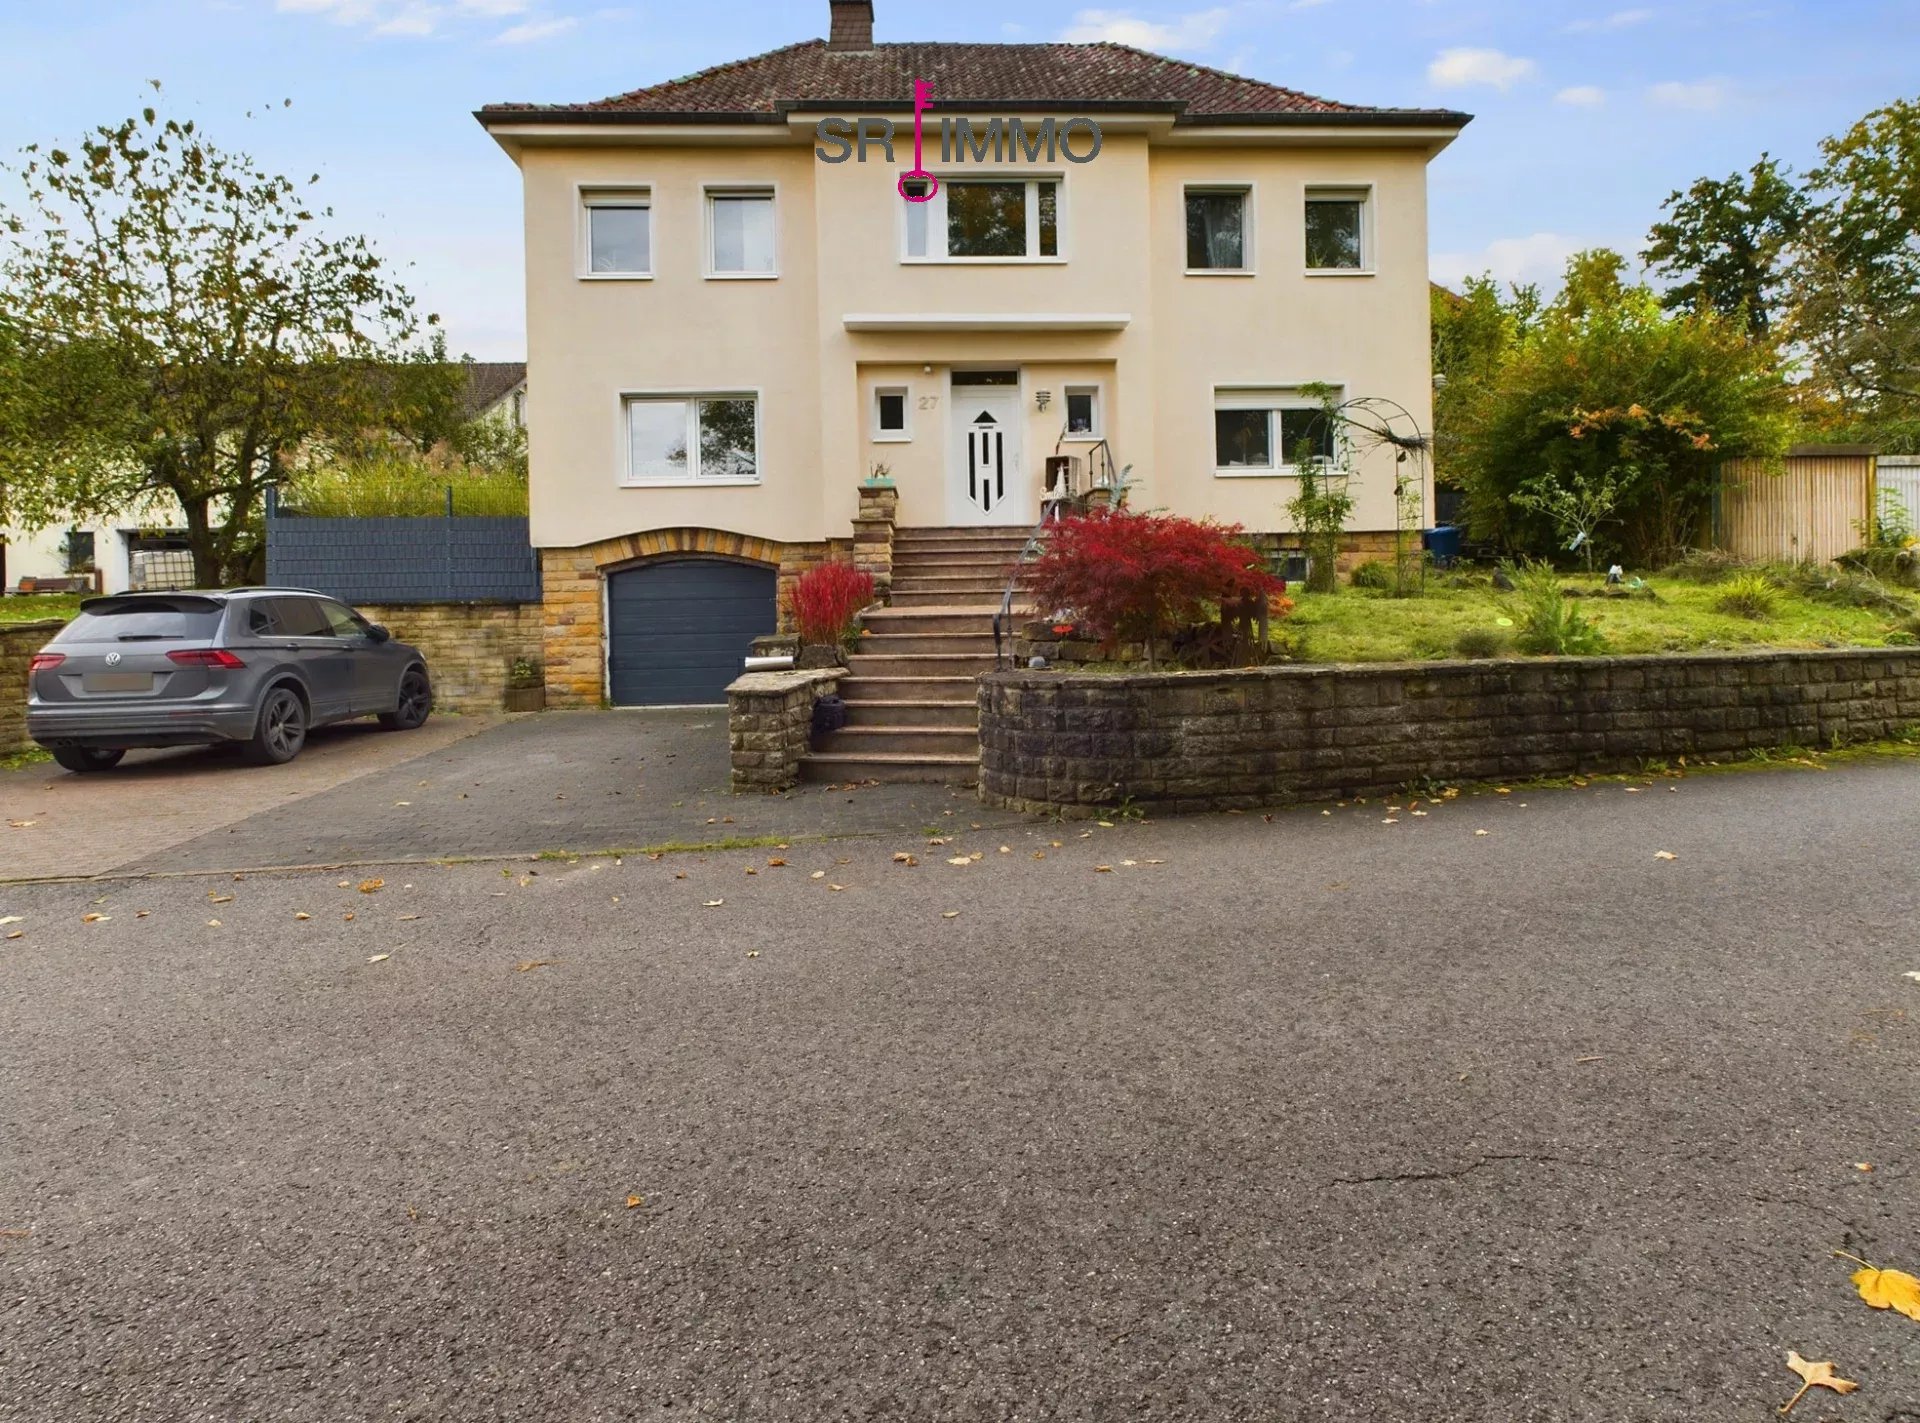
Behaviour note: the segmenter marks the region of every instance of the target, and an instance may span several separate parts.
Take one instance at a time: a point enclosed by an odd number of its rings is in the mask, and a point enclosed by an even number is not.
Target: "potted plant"
[[[809,569],[796,580],[789,598],[790,612],[802,646],[794,664],[799,670],[846,666],[845,652],[857,640],[859,612],[873,601],[875,584],[872,575],[845,562],[831,561]]]
[[[507,712],[536,712],[545,708],[544,670],[539,662],[528,658],[516,658],[510,666],[504,703]]]

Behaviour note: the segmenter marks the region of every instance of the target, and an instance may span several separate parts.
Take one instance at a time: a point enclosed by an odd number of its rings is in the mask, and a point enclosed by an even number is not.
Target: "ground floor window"
[[[709,483],[734,484],[758,483],[758,399],[753,394],[718,394],[697,396],[631,396],[626,402],[630,459],[623,483],[630,485]]]
[[[1215,393],[1215,472],[1222,476],[1292,473],[1310,458],[1332,459],[1335,452],[1334,432],[1320,401],[1303,395],[1296,386],[1259,389],[1221,388]]]

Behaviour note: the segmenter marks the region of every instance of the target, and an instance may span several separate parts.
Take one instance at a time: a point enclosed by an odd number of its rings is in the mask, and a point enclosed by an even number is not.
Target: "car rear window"
[[[140,597],[93,599],[82,604],[79,614],[52,640],[56,643],[73,643],[142,640],[207,640],[214,637],[221,622],[222,604],[212,599],[177,596],[170,597],[146,596]]]

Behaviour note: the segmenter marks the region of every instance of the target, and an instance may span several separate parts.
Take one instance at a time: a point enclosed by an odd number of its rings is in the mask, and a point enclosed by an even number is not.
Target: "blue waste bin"
[[[1442,525],[1428,530],[1423,535],[1423,547],[1432,557],[1435,564],[1440,567],[1451,567],[1460,557],[1462,541],[1461,531],[1458,527]]]

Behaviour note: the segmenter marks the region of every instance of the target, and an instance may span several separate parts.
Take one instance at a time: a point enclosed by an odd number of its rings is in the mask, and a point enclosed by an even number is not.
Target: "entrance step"
[[[951,588],[929,591],[916,589],[896,590],[893,594],[893,606],[901,608],[960,606],[989,619],[998,608],[1005,589],[992,585],[984,585],[977,591],[956,590]]]
[[[814,748],[816,753],[862,756],[903,754],[917,757],[968,757],[977,760],[979,745],[977,728],[972,726],[954,728],[905,725],[852,726],[818,737]]]
[[[984,552],[968,551],[904,551],[896,549],[893,559],[893,570],[908,569],[921,572],[934,573],[944,569],[958,569],[966,571],[997,571],[1003,574],[1012,569],[1018,558],[1018,552],[1008,555],[998,550]]]
[[[897,543],[918,544],[937,542],[1004,543],[1022,544],[1031,536],[1031,528],[1020,526],[917,526],[896,528],[894,536]]]
[[[811,782],[862,781],[971,784],[978,780],[979,762],[977,752],[970,755],[918,755],[906,753],[881,753],[863,754],[839,752],[809,754],[800,760],[801,779]]]
[[[840,682],[839,695],[851,706],[857,702],[880,701],[951,702],[960,701],[973,702],[977,697],[977,677],[970,675],[960,676],[846,676]]]
[[[990,652],[984,656],[975,652],[914,655],[868,655],[863,652],[848,657],[848,681],[857,682],[866,678],[939,678],[974,677],[992,670],[994,662]]]
[[[891,700],[846,700],[847,728],[880,727],[933,727],[961,730],[977,740],[978,716],[977,700],[963,699],[935,701]]]
[[[975,618],[970,620],[976,624],[986,621],[986,628],[974,627],[962,632],[902,632],[873,630],[869,635],[860,638],[854,654],[858,656],[898,656],[902,655],[965,654],[992,659],[994,652],[990,621]]]
[[[991,638],[992,618],[999,605],[997,598],[991,607],[930,605],[869,610],[862,615],[863,624],[876,635],[959,634],[981,634]],[[1015,615],[1024,617],[1031,611],[1023,604],[1016,602]]]

